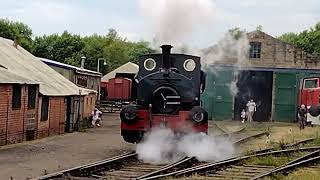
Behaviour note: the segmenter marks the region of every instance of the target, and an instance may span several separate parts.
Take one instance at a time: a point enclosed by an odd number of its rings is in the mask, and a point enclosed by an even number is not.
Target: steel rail
[[[224,133],[217,135],[213,136],[216,137],[229,137],[234,134],[236,134],[242,132],[246,129],[247,126],[240,127],[242,128],[236,131],[229,132],[226,130],[222,128],[222,127],[215,123],[215,124],[220,130],[224,132]]]
[[[252,180],[254,180],[262,178],[273,175],[273,174],[281,172],[286,172],[290,170],[292,170],[298,167],[306,164],[309,163],[313,162],[318,161],[320,162],[320,150],[316,150],[316,151],[310,153],[292,161],[282,166],[275,168],[270,171],[264,173],[252,178]]]
[[[264,132],[260,132],[256,134],[242,138],[241,139],[236,141],[232,144],[237,145],[238,145],[238,144],[246,142],[251,139],[254,138],[261,137],[261,136],[269,134],[269,132],[265,131]]]
[[[46,175],[32,179],[33,180],[44,180],[61,177],[62,176],[67,174],[71,174],[75,173],[79,171],[85,171],[91,169],[89,168],[94,168],[96,167],[105,165],[116,162],[116,161],[120,161],[124,159],[136,157],[138,155],[134,152],[130,152],[132,153],[127,153],[120,155],[116,156],[106,159],[91,163],[79,166],[64,170],[56,172]]]
[[[198,166],[185,169],[174,172],[169,173],[155,176],[151,176],[143,179],[144,180],[156,179],[168,177],[179,177],[185,175],[189,175],[193,173],[203,173],[211,171],[213,171],[220,168],[238,163],[241,161],[246,160],[253,157],[259,157],[271,155],[277,155],[285,153],[290,153],[299,151],[303,151],[320,150],[320,145],[316,147],[297,148],[293,149],[281,150],[266,152],[258,154],[248,155],[239,157],[235,157],[225,160],[217,162],[203,164]]]

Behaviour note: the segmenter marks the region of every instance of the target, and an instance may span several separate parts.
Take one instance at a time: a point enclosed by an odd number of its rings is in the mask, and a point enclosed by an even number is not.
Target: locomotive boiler
[[[143,55],[138,58],[139,64],[139,71],[135,78],[137,85],[137,100],[136,104],[127,106],[120,111],[121,125],[121,134],[126,142],[132,143],[136,143],[142,140],[144,134],[153,128],[160,127],[164,127],[169,128],[175,132],[181,134],[202,132],[207,133],[208,129],[208,114],[201,106],[200,94],[205,90],[205,74],[201,69],[200,57],[182,54],[171,54],[172,45],[162,45],[162,54],[151,54]]]

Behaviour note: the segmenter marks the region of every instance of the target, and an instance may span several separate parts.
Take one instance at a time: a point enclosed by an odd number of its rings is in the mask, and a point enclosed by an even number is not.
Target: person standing
[[[256,110],[256,104],[253,100],[252,98],[247,104],[248,112],[248,121],[251,122],[253,121],[253,117],[254,113]]]
[[[300,130],[303,129],[304,129],[306,121],[307,110],[304,104],[302,104],[299,109],[298,113],[299,117],[299,126]]]
[[[241,113],[242,124],[243,123],[245,122],[246,114],[245,110],[243,109]]]

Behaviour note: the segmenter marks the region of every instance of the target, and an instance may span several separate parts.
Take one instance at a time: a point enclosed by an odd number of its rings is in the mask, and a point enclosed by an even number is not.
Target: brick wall
[[[283,68],[290,68],[313,69],[318,69],[320,66],[316,62],[320,60],[320,58],[316,58],[292,45],[284,42],[269,35],[263,32],[259,31],[255,31],[248,33],[248,42],[261,42],[261,58],[249,58],[249,51],[245,61],[246,62],[242,62],[245,68],[246,67],[254,66],[257,67]],[[224,64],[231,65],[237,63],[237,57],[233,56],[229,56],[217,62],[217,64]]]
[[[8,105],[9,91],[9,87],[8,85],[0,84],[0,145],[2,145],[6,144],[6,131],[7,117]]]
[[[44,121],[40,121],[41,113],[41,107],[42,99],[41,97],[39,101],[39,105],[38,120],[38,138],[42,138],[48,136],[60,134],[64,133],[65,127],[66,106],[65,101],[65,97],[50,97],[49,100],[49,111],[48,120]]]
[[[313,62],[310,54],[306,53],[294,46],[290,44],[286,43],[267,34],[259,31],[255,31],[248,34],[248,38],[249,42],[261,42],[261,59],[249,59],[249,62],[252,64],[265,67],[293,68],[312,69],[317,68],[318,64]]]
[[[49,122],[50,131],[49,132],[50,134],[48,135],[53,135],[60,134],[64,133],[65,125],[65,121],[66,109],[64,97],[51,97],[50,100]]]
[[[26,138],[27,124],[30,130],[30,118],[27,117],[28,114],[33,114],[34,116],[37,109],[37,103],[35,109],[28,109],[28,85],[22,85],[21,92],[21,107],[18,109],[12,109],[12,85],[6,85],[0,84],[0,98],[1,96],[0,105],[0,145],[16,143],[24,141]],[[32,130],[33,133],[37,133],[36,124]]]
[[[42,101],[42,97],[39,97],[39,109],[37,115],[38,118],[37,119],[38,125],[37,130],[38,128],[37,138],[41,138],[49,136],[49,120],[45,121],[40,121],[41,117],[41,109]],[[49,110],[50,108],[50,102],[49,104]]]
[[[84,97],[84,106],[83,117],[85,118],[89,118],[89,116],[90,116],[93,109],[95,108],[97,96],[96,94],[90,94]]]

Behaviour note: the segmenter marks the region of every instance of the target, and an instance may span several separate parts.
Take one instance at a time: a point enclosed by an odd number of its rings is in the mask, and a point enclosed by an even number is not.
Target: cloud
[[[109,28],[114,28],[122,35],[131,40],[138,40],[143,39],[151,41],[154,36],[150,31],[152,29],[139,12],[140,0],[123,0],[119,1],[115,0],[102,1],[96,0],[85,1],[73,0],[30,0],[16,1],[0,0],[0,17],[9,19],[22,21],[30,26],[36,35],[56,33],[61,33],[65,30],[82,35],[89,35],[93,33],[103,34],[107,32]],[[244,28],[248,30],[254,30],[256,26],[262,25],[264,31],[274,36],[277,36],[289,31],[298,32],[313,26],[320,20],[320,1],[316,0],[309,0],[305,1],[297,0],[229,0],[210,0],[215,4],[214,8],[215,18],[213,22],[208,22],[205,26],[196,31],[189,37],[187,42],[192,46],[202,47],[206,47],[215,43],[221,38],[228,29],[236,26]],[[150,16],[156,15],[158,12],[149,11]],[[189,25],[199,27],[199,23],[194,23]],[[153,0],[147,3],[157,6]],[[184,21],[184,18],[180,18],[179,21]],[[191,11],[192,7],[187,6]]]

